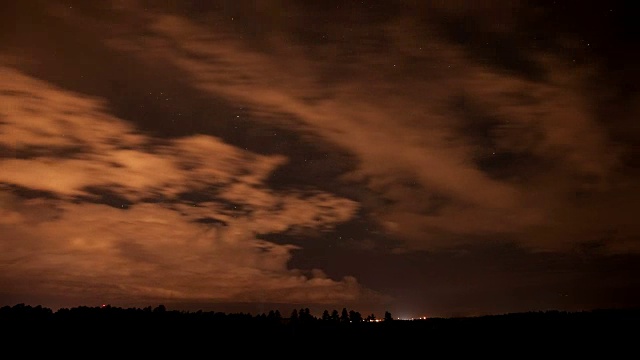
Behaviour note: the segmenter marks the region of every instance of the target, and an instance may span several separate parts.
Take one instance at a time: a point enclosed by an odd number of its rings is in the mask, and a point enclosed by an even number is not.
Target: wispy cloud
[[[527,59],[544,72],[543,80],[530,79],[484,65],[470,57],[464,47],[446,40],[433,24],[395,20],[368,30],[390,40],[382,53],[373,54],[354,41],[349,56],[335,56],[335,41],[313,47],[314,56],[307,55],[309,49],[287,38],[285,30],[265,39],[273,45],[268,51],[259,51],[233,36],[222,20],[213,28],[179,16],[157,13],[146,17],[148,35],[141,37],[130,34],[107,41],[116,48],[136,54],[144,61],[162,61],[171,63],[186,73],[193,85],[214,96],[245,104],[258,116],[270,115],[290,128],[312,132],[355,155],[359,161],[358,167],[341,180],[366,186],[384,200],[386,205],[368,209],[391,236],[405,240],[399,251],[453,247],[490,236],[508,239],[535,250],[574,250],[584,243],[599,242],[611,226],[631,229],[615,221],[584,226],[599,210],[585,199],[605,198],[634,188],[622,174],[620,156],[625,149],[609,139],[607,130],[594,116],[582,91],[584,81],[595,71],[594,67],[568,64],[551,55],[531,50],[526,52]],[[327,66],[337,66],[349,79],[324,81],[322,75]],[[570,224],[558,220],[561,213],[573,213],[578,220]],[[616,250],[615,240],[606,240],[603,249]],[[623,218],[627,209],[621,209],[613,218]],[[577,193],[584,200],[574,200]],[[463,11],[454,7],[446,11]]]

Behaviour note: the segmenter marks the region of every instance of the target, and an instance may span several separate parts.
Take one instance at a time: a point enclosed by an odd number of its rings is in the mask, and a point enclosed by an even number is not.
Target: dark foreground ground
[[[54,311],[39,306],[33,307],[20,305],[0,307],[0,347],[18,349],[21,358],[45,353],[80,352],[91,359],[105,354],[136,355],[201,353],[211,358],[225,350],[226,357],[243,357],[250,354],[278,354],[317,358],[326,356],[320,354],[376,356],[406,358],[397,354],[439,354],[454,357],[484,353],[507,355],[511,358],[527,358],[535,354],[549,358],[570,357],[636,358],[640,350],[640,309],[610,309],[581,312],[546,311],[463,318],[434,318],[423,320],[390,320],[379,322],[341,322],[310,317],[296,320],[244,314],[229,314],[210,312],[181,312],[162,309],[126,309],[110,307],[83,307]]]

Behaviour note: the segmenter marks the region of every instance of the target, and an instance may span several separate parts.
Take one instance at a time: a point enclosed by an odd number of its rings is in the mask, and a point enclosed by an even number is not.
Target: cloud
[[[290,291],[310,294],[308,299],[297,296],[296,302],[323,302],[340,300],[324,294],[325,290],[348,289],[350,293],[342,293],[340,297],[356,297],[361,289],[351,278],[344,283],[325,278],[317,279],[298,270],[286,270],[292,246],[272,244],[255,238],[255,233],[242,228],[243,222],[229,224],[229,228],[223,231],[195,225],[175,211],[152,204],[139,204],[125,211],[103,205],[59,203],[57,219],[30,226],[26,223],[18,224],[16,238],[3,241],[2,263],[8,265],[3,277],[12,291],[18,292],[39,291],[51,294],[76,294],[81,297],[85,285],[99,284],[110,289],[101,294],[108,299],[152,299],[224,301],[250,301],[277,302],[290,301]],[[44,285],[32,290],[33,283]],[[313,294],[318,289],[323,289],[321,294]]]
[[[215,28],[178,16],[158,12],[144,19],[149,34],[142,37],[129,34],[107,40],[112,47],[135,54],[144,61],[165,61],[177,67],[190,77],[191,84],[214,96],[245,104],[256,114],[298,130],[312,132],[355,155],[359,161],[357,169],[343,176],[342,181],[367,187],[385,201],[386,205],[367,209],[392,237],[403,239],[402,250],[424,250],[453,247],[489,237],[509,239],[533,250],[572,251],[598,239],[609,226],[603,221],[586,231],[580,224],[591,219],[586,213],[598,213],[598,203],[573,202],[576,193],[590,199],[600,199],[633,189],[623,174],[620,158],[625,146],[611,141],[606,127],[597,120],[582,89],[597,68],[589,65],[579,66],[535,49],[520,50],[523,57],[542,72],[538,80],[484,64],[469,54],[468,49],[445,38],[433,17],[425,22],[409,21],[401,16],[384,22],[383,26],[355,28],[349,56],[336,51],[340,41],[303,45],[278,27],[261,39],[272,48],[259,50],[233,36],[221,18]],[[504,34],[515,24],[505,13],[506,28],[492,28],[492,22],[478,22],[479,29]],[[381,37],[390,40],[382,52],[371,52],[366,43]],[[578,220],[561,222],[555,217],[563,213],[572,213]],[[325,76],[329,68],[346,75],[344,80]],[[453,7],[440,10],[464,15],[465,8]],[[617,252],[616,239],[603,247]],[[624,215],[627,204],[613,211]],[[490,6],[484,9],[492,14],[497,8]],[[586,205],[590,211],[579,210]]]
[[[0,86],[0,145],[16,156],[0,157],[0,198],[2,202],[0,228],[0,282],[5,292],[59,296],[81,299],[91,296],[115,304],[154,301],[313,303],[338,303],[377,295],[362,287],[355,278],[330,279],[319,269],[288,269],[288,262],[296,246],[268,242],[257,238],[261,234],[280,232],[301,227],[324,231],[353,217],[359,206],[354,201],[317,191],[283,193],[269,189],[265,182],[270,173],[287,161],[284,156],[255,154],[229,145],[214,137],[203,135],[161,140],[142,133],[126,122],[109,114],[107,104],[99,100],[61,89],[7,67],[0,67],[0,78],[9,79]],[[47,197],[19,195],[15,188],[44,191]],[[185,200],[183,194],[202,190],[203,201]],[[100,193],[122,200],[122,204],[101,202]],[[203,222],[204,217],[218,222]]]

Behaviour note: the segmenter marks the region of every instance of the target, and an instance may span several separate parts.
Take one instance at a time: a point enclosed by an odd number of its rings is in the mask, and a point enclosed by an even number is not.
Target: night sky
[[[309,308],[313,314],[345,308],[382,317],[387,310],[395,317],[460,316],[546,310],[572,311],[640,306],[640,92],[639,21],[629,2],[527,1],[356,1],[345,0],[163,1],[27,1],[3,1],[0,7],[0,305],[30,304],[53,308],[102,305],[141,307],[163,304],[169,309],[260,313],[277,309],[286,317],[292,309]]]

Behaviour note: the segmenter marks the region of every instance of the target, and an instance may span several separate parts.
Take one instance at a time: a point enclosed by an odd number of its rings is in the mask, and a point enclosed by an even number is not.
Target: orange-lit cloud
[[[112,303],[145,303],[149,301],[255,302],[292,303],[341,303],[372,295],[351,276],[335,281],[318,269],[308,272],[287,268],[294,246],[273,244],[257,238],[259,234],[282,232],[299,227],[326,230],[353,217],[358,208],[356,202],[321,192],[278,193],[265,187],[265,178],[278,166],[286,162],[286,157],[258,155],[226,144],[211,136],[198,135],[156,143],[127,123],[109,114],[105,103],[58,88],[3,66],[0,77],[11,80],[2,84],[1,101],[0,145],[17,155],[0,159],[0,183],[27,189],[47,192],[48,199],[23,199],[11,194],[8,187],[2,190],[0,260],[3,292],[84,298],[88,291]],[[209,192],[215,200],[194,204],[180,199],[180,193],[199,190]],[[100,190],[123,198],[123,205],[101,203],[99,199]],[[215,226],[199,220],[204,218],[217,219]]]

